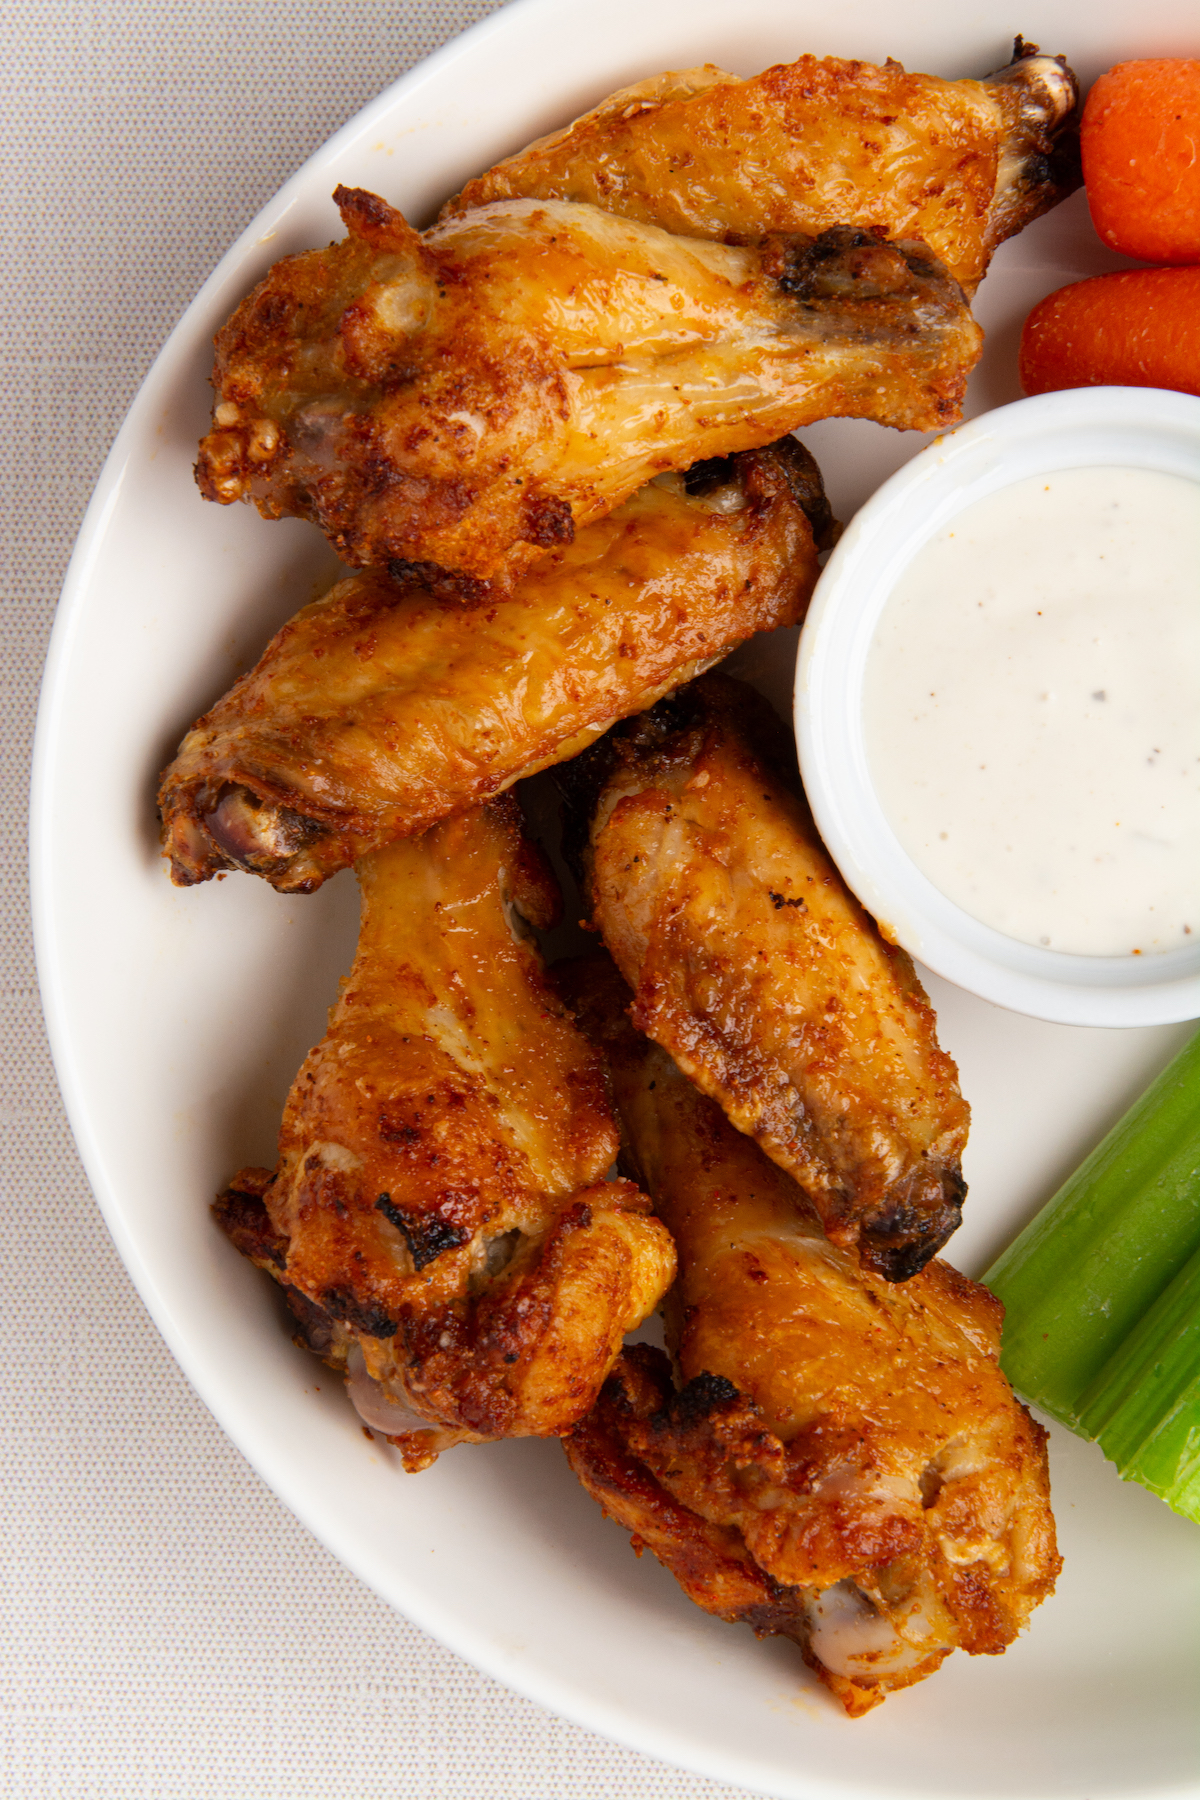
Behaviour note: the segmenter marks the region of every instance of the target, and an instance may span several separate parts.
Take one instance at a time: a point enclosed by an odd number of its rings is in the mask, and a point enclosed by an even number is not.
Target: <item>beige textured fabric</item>
[[[59,1100],[39,1015],[25,893],[25,793],[38,679],[59,584],[92,485],[118,423],[163,336],[227,244],[292,169],[352,113],[413,62],[492,9],[491,0],[344,0],[334,8],[302,0],[141,0],[15,4],[5,7],[0,145],[6,211],[2,412],[5,736],[0,761],[6,821],[0,853],[4,1059],[0,1332],[4,1608],[0,1618],[0,1793],[13,1800],[309,1800],[711,1800],[734,1791],[628,1753],[504,1692],[392,1613],[315,1543],[252,1473],[193,1396],[144,1314],[90,1199]]]

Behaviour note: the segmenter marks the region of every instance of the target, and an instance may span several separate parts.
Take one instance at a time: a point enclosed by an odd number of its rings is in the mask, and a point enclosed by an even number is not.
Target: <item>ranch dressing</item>
[[[976,918],[1013,938],[1059,951],[1107,956],[1163,952],[1186,945],[1200,929],[1200,483],[1140,468],[1092,467],[1022,479],[966,508],[917,552],[887,599],[867,660],[863,700],[866,749],[874,785],[889,821],[910,857],[943,893]]]

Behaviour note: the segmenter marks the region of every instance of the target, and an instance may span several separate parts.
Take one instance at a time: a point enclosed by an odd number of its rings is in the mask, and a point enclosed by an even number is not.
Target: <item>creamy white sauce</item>
[[[1200,929],[1200,483],[1140,468],[1095,467],[1024,479],[968,507],[916,554],[886,602],[868,657],[863,698],[867,756],[880,802],[907,853],[940,890],[976,918],[1018,940],[1071,953],[1109,956],[1161,952],[1189,944]]]

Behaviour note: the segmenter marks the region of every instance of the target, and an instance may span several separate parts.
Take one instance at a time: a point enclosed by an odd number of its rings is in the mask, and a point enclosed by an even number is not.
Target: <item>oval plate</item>
[[[357,117],[291,179],[224,259],[167,342],[120,432],[85,521],[56,624],[39,718],[33,805],[35,923],[47,1019],[68,1111],[112,1234],[153,1316],[201,1396],[260,1473],[327,1546],[391,1603],[479,1667],[552,1708],[634,1747],[717,1778],[778,1796],[1196,1795],[1196,1621],[1200,1614],[1200,1533],[1069,1437],[1056,1437],[1054,1475],[1066,1565],[1058,1594],[1001,1662],[955,1657],[937,1677],[851,1724],[810,1679],[790,1644],[762,1642],[700,1614],[649,1556],[639,1561],[573,1481],[557,1444],[522,1442],[454,1452],[421,1476],[405,1477],[387,1446],[367,1442],[334,1377],[290,1343],[274,1294],[211,1225],[207,1203],[239,1164],[272,1161],[280,1107],[353,952],[354,881],[344,874],[311,899],[284,900],[251,878],[173,890],[158,856],[153,798],[157,774],[191,720],[255,659],[270,631],[327,584],[337,566],[311,526],[203,504],[189,472],[208,414],[211,334],[275,259],[340,234],[330,194],[338,181],[379,190],[419,223],[470,174],[631,79],[712,59],[744,75],[803,52],[885,59],[947,75],[980,74],[1004,62],[1015,29],[1070,57],[1085,81],[1119,57],[1194,50],[1194,0],[1039,4],[995,27],[993,5],[848,0],[832,14],[813,0],[520,0],[431,58]],[[976,1119],[967,1170],[974,1193],[954,1258],[970,1271],[984,1266],[1187,1033],[1182,1027],[1114,1034],[1043,1025],[1002,1012],[932,981],[943,1041],[958,1058]],[[1015,334],[1031,301],[1063,281],[1107,266],[1078,198],[1003,248],[978,302],[990,347],[972,386],[975,412],[1015,397]],[[858,422],[807,432],[843,519],[924,440]],[[787,712],[795,634],[779,634],[742,652],[739,666]]]

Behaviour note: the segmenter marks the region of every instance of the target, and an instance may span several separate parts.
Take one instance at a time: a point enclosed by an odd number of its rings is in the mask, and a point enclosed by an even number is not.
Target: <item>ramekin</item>
[[[1200,944],[1142,958],[1073,955],[1014,940],[971,916],[935,887],[904,850],[886,817],[874,787],[864,739],[863,688],[868,656],[884,605],[901,574],[924,543],[973,502],[1028,476],[1096,465],[1148,468],[1200,481],[1200,398],[1154,389],[1088,387],[1025,399],[976,418],[933,442],[881,487],[852,520],[822,574],[800,639],[795,680],[795,723],[803,781],[820,833],[846,881],[887,935],[928,968],[971,993],[1020,1013],[1060,1023],[1118,1027],[1175,1022],[1200,1015]]]

